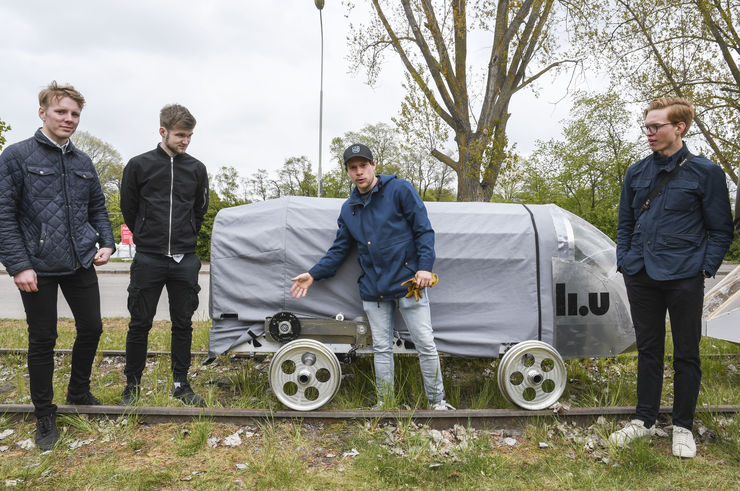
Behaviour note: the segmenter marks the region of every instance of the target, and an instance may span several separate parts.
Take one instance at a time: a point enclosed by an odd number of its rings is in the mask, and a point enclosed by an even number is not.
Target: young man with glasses
[[[635,419],[609,437],[610,442],[621,447],[635,439],[652,436],[660,405],[663,377],[666,310],[670,316],[674,353],[673,441],[672,452],[676,457],[693,458],[697,452],[691,431],[701,380],[699,348],[705,279],[715,275],[732,240],[733,224],[725,175],[721,168],[704,157],[691,155],[683,141],[694,116],[692,104],[684,98],[667,97],[653,100],[644,112],[644,131],[653,154],[629,167],[624,181],[619,206],[617,252],[617,268],[623,275],[627,290],[638,349],[637,402]]]

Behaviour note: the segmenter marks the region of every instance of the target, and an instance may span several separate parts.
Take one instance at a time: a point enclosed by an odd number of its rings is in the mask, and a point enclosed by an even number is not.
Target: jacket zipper
[[[174,156],[170,156],[171,164],[171,176],[170,189],[169,216],[168,239],[168,250],[167,255],[170,256],[172,255],[171,250],[172,220],[173,208],[173,198],[174,176]]]
[[[70,203],[68,194],[67,183],[68,180],[64,154],[64,150],[60,149],[60,153],[61,155],[60,160],[62,175],[62,185],[65,204],[65,209],[69,234],[69,239],[71,247],[73,265],[72,263],[72,269],[76,270],[78,262],[73,234],[74,232],[70,211]]]

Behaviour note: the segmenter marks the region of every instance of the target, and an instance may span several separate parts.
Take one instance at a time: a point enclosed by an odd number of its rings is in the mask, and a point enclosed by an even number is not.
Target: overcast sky
[[[235,166],[244,178],[261,168],[276,170],[290,157],[306,155],[317,169],[318,147],[320,40],[319,14],[312,0],[239,1],[233,0],[191,2],[160,0],[113,2],[94,0],[59,2],[32,0],[10,0],[0,3],[2,38],[0,42],[0,118],[13,126],[7,136],[8,144],[28,138],[39,126],[37,93],[52,80],[73,84],[87,99],[78,130],[85,130],[113,145],[126,160],[157,145],[158,113],[163,104],[176,102],[187,106],[199,121],[189,152],[204,162],[213,175],[223,165]],[[324,33],[324,87],[323,170],[337,165],[329,160],[329,140],[366,124],[391,123],[402,102],[402,71],[394,58],[387,64],[376,86],[368,87],[363,73],[349,74],[347,55],[348,18],[339,0],[327,0],[323,13]],[[513,98],[508,134],[520,153],[530,152],[536,140],[557,137],[570,105],[569,99],[554,104],[565,95],[565,83],[545,79],[539,98],[525,90]],[[486,54],[490,47],[484,44],[468,47],[471,54]],[[579,80],[577,88],[590,89],[599,80]],[[357,25],[361,9],[356,9],[351,20]]]

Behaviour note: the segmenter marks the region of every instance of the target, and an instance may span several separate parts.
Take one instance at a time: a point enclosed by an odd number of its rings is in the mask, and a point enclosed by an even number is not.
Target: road
[[[101,309],[103,317],[129,317],[126,303],[129,278],[128,269],[131,263],[115,262],[104,266],[97,268],[101,294]],[[17,290],[12,280],[4,270],[0,270],[0,318],[25,319],[25,313]],[[204,264],[199,275],[199,282],[201,289],[199,296],[199,306],[194,316],[194,320],[209,320],[208,306],[209,296],[209,264]],[[155,320],[169,320],[169,305],[166,290],[164,290],[158,306]],[[737,265],[732,264],[723,264],[716,278],[706,280],[705,287],[706,292]],[[60,293],[58,303],[58,316],[68,318],[73,317],[66,302]]]
[[[130,263],[120,262],[112,262],[97,269],[101,295],[101,311],[103,317],[130,317],[127,308],[127,289],[129,282],[129,272]],[[3,270],[0,276],[0,318],[25,319],[25,312],[18,292],[11,277]],[[199,306],[193,318],[195,320],[209,320],[208,308],[209,294],[209,264],[204,264],[199,275],[199,283],[201,290],[199,294]],[[155,320],[169,320],[169,303],[167,297],[166,289],[164,289],[158,305]],[[66,302],[60,292],[58,302],[58,317],[72,318],[71,312]]]

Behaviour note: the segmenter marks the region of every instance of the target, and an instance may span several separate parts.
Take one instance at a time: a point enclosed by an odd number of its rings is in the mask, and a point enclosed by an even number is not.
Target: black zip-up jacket
[[[124,169],[121,190],[121,209],[126,224],[133,233],[133,238],[138,252],[166,255],[192,253],[196,250],[197,237],[206,212],[208,208],[208,177],[206,168],[203,163],[186,153],[171,157],[158,145],[155,149],[135,157],[130,160]]]
[[[0,155],[0,259],[11,276],[32,268],[38,276],[71,275],[79,265],[90,268],[98,246],[115,249],[111,226],[105,206],[105,198],[91,159],[69,141],[65,152],[50,142],[39,129],[33,137],[9,146]]]

